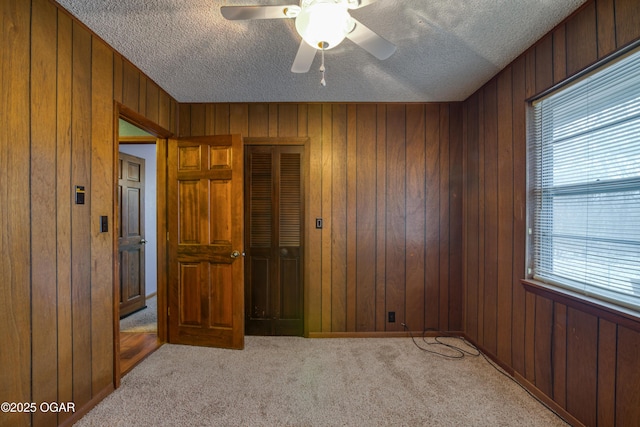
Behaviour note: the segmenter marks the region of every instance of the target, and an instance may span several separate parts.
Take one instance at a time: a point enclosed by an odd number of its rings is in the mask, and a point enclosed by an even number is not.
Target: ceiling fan
[[[305,73],[309,71],[317,50],[321,51],[324,59],[324,51],[331,49],[339,44],[346,38],[352,41],[380,60],[384,60],[390,57],[396,50],[396,46],[350,16],[349,10],[364,7],[377,0],[301,0],[299,5],[265,5],[243,6],[221,6],[221,14],[228,20],[270,19],[289,18],[295,19],[295,26],[302,39],[296,56],[291,69],[293,73]],[[324,61],[319,71],[324,72]],[[325,85],[323,76],[321,84]]]

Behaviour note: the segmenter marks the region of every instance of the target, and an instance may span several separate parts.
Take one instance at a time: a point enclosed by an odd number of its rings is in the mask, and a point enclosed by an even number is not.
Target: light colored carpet
[[[418,350],[409,338],[311,339],[293,337],[261,337],[247,336],[242,351],[165,344],[123,378],[121,386],[79,421],[78,426],[365,426],[387,425],[420,426],[561,426],[567,425],[511,381],[498,372],[481,357],[449,360]]]
[[[144,309],[136,312],[120,320],[120,332],[138,332],[157,333],[157,296],[153,296],[146,299],[146,303],[147,307]]]

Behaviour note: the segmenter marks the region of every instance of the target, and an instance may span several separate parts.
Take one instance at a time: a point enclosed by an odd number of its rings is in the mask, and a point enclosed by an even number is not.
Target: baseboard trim
[[[489,352],[482,346],[477,344],[465,334],[463,334],[464,338],[470,342],[488,358],[502,369],[518,383],[562,418],[566,422],[572,426],[577,427],[585,427],[583,423],[578,420],[553,400],[511,367],[507,365]]]
[[[436,331],[426,331],[428,332],[418,331],[373,331],[371,332],[309,332],[306,338],[388,338],[409,337],[413,334],[413,337],[422,337],[423,335],[429,337],[444,335],[440,332]],[[447,332],[447,335],[458,336],[463,336],[463,332]]]
[[[569,413],[548,396],[541,391],[525,378],[516,371],[513,376],[515,380],[519,383],[546,405],[554,411],[568,423],[572,426],[577,427],[585,427],[584,424]]]
[[[65,427],[69,427],[78,421],[99,403],[111,393],[115,390],[113,384],[109,385],[94,395],[94,397],[86,404],[80,408],[75,411],[72,416],[66,419],[58,425]]]
[[[145,296],[146,300],[147,299],[157,296],[157,291],[155,292],[153,292]]]

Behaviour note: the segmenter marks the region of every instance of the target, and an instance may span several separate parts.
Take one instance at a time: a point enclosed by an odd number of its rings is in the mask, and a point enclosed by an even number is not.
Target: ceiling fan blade
[[[221,6],[221,13],[223,17],[229,20],[269,19],[286,18],[293,17],[287,14],[288,11],[299,10],[299,6],[295,5],[258,6]]]
[[[346,37],[367,51],[380,60],[384,60],[390,57],[396,50],[396,46],[356,20],[354,18],[355,27]]]
[[[303,40],[302,40],[291,69],[292,72],[297,73],[304,73],[308,72],[313,62],[315,55],[317,49],[311,46]]]

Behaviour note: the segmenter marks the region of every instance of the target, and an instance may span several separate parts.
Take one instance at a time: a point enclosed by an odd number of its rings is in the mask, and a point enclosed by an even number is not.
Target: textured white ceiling
[[[227,21],[220,14],[221,5],[299,4],[288,0],[58,0],[58,2],[150,77],[179,102],[432,102],[464,100],[517,56],[581,5],[586,0],[382,0],[352,12],[352,16],[396,45],[398,50],[387,60],[380,61],[348,40],[325,54],[327,87],[320,87],[320,54],[317,54],[310,71],[304,75],[289,72],[300,42],[291,19],[248,21]]]

